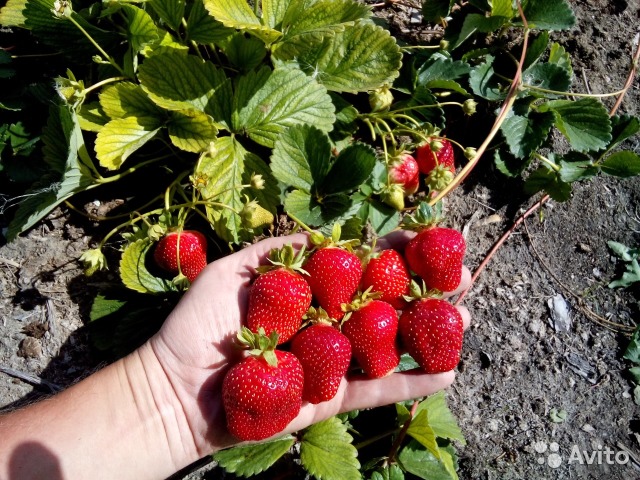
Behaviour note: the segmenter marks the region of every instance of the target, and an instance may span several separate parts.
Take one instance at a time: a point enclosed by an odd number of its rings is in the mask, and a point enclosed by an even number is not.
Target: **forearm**
[[[85,479],[164,478],[197,459],[188,423],[152,350],[148,344],[132,354],[94,374],[58,395],[25,408],[0,417],[0,478],[21,479]]]

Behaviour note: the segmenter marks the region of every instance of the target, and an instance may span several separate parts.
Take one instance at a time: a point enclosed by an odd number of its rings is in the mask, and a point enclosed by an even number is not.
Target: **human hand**
[[[214,451],[238,443],[227,431],[222,402],[221,387],[226,369],[241,359],[242,353],[233,346],[233,338],[244,323],[250,285],[256,274],[255,268],[264,264],[270,250],[291,243],[297,250],[308,243],[308,236],[303,234],[268,239],[209,264],[201,273],[149,344],[167,377],[168,392],[162,393],[175,400],[179,414],[184,415],[189,432],[181,432],[180,448],[194,450],[187,453],[195,460]],[[349,376],[343,380],[334,399],[316,405],[305,403],[299,414],[282,433],[296,431],[341,412],[374,407],[428,395],[449,386],[454,381],[454,371],[433,375],[412,371],[393,374],[380,379],[372,379],[361,376]],[[378,241],[378,247],[401,249],[413,234],[409,232],[396,232]],[[449,292],[444,296],[450,296],[460,292],[470,284],[470,272],[464,267],[461,285],[456,292]],[[471,317],[465,307],[459,307],[466,328]],[[193,445],[185,444],[184,438],[193,439]]]

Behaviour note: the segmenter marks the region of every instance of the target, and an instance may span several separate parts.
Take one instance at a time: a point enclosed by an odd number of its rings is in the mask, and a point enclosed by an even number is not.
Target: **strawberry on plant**
[[[248,328],[256,333],[261,326],[268,334],[275,330],[279,336],[279,343],[283,343],[289,340],[297,332],[301,325],[303,317],[309,308],[312,300],[311,288],[303,276],[306,272],[302,268],[305,251],[304,247],[296,254],[292,246],[288,245],[279,250],[275,249],[270,253],[270,266],[262,267],[258,269],[261,273],[250,288],[248,310],[246,320]]]
[[[237,339],[251,349],[249,355],[232,367],[225,376],[222,387],[222,397],[229,432],[241,440],[246,441],[261,440],[272,436],[283,430],[298,414],[301,407],[304,375],[301,364],[291,352],[275,350],[277,334],[273,334],[268,338],[261,333],[254,334],[244,327]]]
[[[346,373],[351,359],[351,344],[348,338],[332,325],[325,323],[317,323],[306,328],[298,333],[292,340],[291,351],[299,360],[302,365],[305,379],[302,399],[314,404],[330,400],[336,395],[342,379]]]
[[[160,239],[156,246],[153,254],[156,264],[161,268],[177,276],[181,272],[191,283],[204,268],[207,264],[207,241],[205,236],[201,232],[193,230],[183,230],[170,232]]]
[[[434,190],[441,190],[447,186],[452,180],[455,174],[455,159],[453,146],[450,141],[445,138],[440,138],[429,143],[425,143],[419,146],[415,152],[415,156],[420,172],[427,175],[426,184]]]
[[[463,323],[462,318],[458,310],[445,300],[436,298],[423,298],[412,301],[409,306],[402,314],[399,321],[399,330],[402,341],[408,352],[426,373],[438,373],[453,370],[459,363],[463,340]]]
[[[407,153],[401,153],[398,157],[394,158],[391,163],[389,169],[389,179],[394,183],[402,185],[405,195],[409,195],[415,193],[419,187],[419,172],[420,174],[418,163],[414,157]]]
[[[406,304],[404,297],[409,294],[409,287],[411,279],[406,262],[402,256],[398,251],[391,249],[385,249],[371,257],[367,264],[362,278],[361,287],[364,290],[370,289],[371,291],[380,293],[380,300],[387,302],[397,309],[402,309]]]
[[[314,297],[331,318],[338,320],[344,316],[342,305],[350,302],[358,287],[362,276],[362,267],[360,259],[351,249],[354,241],[340,241],[340,227],[338,223],[333,228],[332,239],[319,239],[319,247],[309,258],[304,266],[309,275],[307,279]]]
[[[404,219],[404,228],[418,231],[417,235],[407,243],[404,253],[409,269],[421,277],[428,289],[436,289],[442,292],[455,290],[460,284],[462,273],[463,260],[466,249],[466,243],[461,233],[454,229],[443,227],[436,225],[440,220],[440,203],[435,210],[426,203],[421,203],[414,215]]]
[[[367,298],[367,293],[355,300],[348,309],[351,310],[342,325],[342,332],[351,342],[353,355],[360,366],[367,375],[372,378],[379,378],[390,374],[398,366],[400,359],[400,353],[397,342],[398,315],[393,306],[386,302],[380,300]]]

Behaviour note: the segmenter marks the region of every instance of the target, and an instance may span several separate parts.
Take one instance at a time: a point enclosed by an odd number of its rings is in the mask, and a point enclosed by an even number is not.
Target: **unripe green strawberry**
[[[402,314],[399,321],[399,329],[403,344],[409,353],[426,373],[438,373],[453,370],[459,363],[463,340],[463,323],[462,318],[458,310],[445,300],[434,298],[415,299]]]
[[[405,296],[410,294],[409,288],[411,279],[406,262],[400,253],[392,249],[385,249],[377,255],[372,257],[368,262],[363,275],[361,285],[362,290],[370,289],[373,292],[379,292],[381,295],[379,299],[388,303],[398,310],[402,309],[406,304]]]
[[[393,95],[391,91],[387,85],[382,87],[374,90],[369,93],[369,102],[372,112],[377,112],[388,111],[391,106],[393,102]]]
[[[273,223],[274,219],[273,214],[261,206],[255,199],[246,203],[240,213],[243,226],[250,229],[256,229],[264,227]]]
[[[251,354],[229,369],[224,378],[222,386],[222,398],[229,432],[242,441],[257,441],[270,437],[282,431],[298,414],[301,407],[304,375],[301,364],[291,352],[274,350],[277,336],[272,336],[267,342],[261,333],[255,336],[245,329],[238,339],[248,339],[250,344],[249,348],[253,347]]]
[[[181,271],[192,283],[200,272],[207,265],[207,241],[205,236],[200,232],[193,230],[184,230],[171,232],[162,237],[156,246],[153,254],[155,262],[161,268],[175,275]]]
[[[460,231],[448,228],[435,226],[424,229],[406,244],[404,255],[410,269],[420,276],[429,289],[436,289],[443,292],[455,290],[459,285],[461,280],[463,260],[466,248],[466,243]]]
[[[277,332],[279,336],[278,343],[283,343],[289,340],[299,329],[312,300],[311,288],[305,279],[306,273],[301,268],[304,257],[304,249],[300,250],[297,255],[293,251],[292,246],[288,245],[279,250],[273,250],[270,254],[271,266],[260,268],[261,274],[252,285],[249,292],[249,301],[246,321],[249,329],[256,333],[261,326],[269,334],[273,331]]]
[[[398,211],[402,210],[404,207],[404,201],[405,193],[403,187],[399,184],[394,183],[389,185],[386,189],[382,194],[382,198],[385,203],[393,208]]]
[[[342,331],[351,341],[353,355],[362,369],[370,378],[379,378],[391,374],[400,362],[400,353],[396,339],[398,326],[398,315],[395,309],[388,303],[375,299],[366,301],[351,311],[348,318],[343,322]]]
[[[342,379],[346,373],[351,359],[351,345],[348,338],[333,326],[324,324],[316,324],[301,331],[292,339],[291,351],[299,360],[303,367],[305,379],[302,399],[314,404],[330,400],[336,395]]]
[[[349,303],[356,292],[362,275],[362,268],[360,260],[354,253],[336,246],[328,246],[316,250],[307,261],[304,267],[309,275],[307,279],[314,297],[331,318],[338,320],[345,315],[341,307],[343,303]]]

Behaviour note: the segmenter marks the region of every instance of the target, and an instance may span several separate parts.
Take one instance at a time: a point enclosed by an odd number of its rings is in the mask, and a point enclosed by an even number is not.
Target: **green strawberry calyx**
[[[407,302],[411,302],[415,300],[430,298],[442,298],[442,292],[436,289],[428,289],[424,281],[419,283],[415,280],[411,280],[409,291],[409,295],[402,296]]]
[[[342,311],[346,313],[342,321],[347,321],[353,312],[359,310],[364,307],[372,301],[378,299],[382,296],[381,292],[374,291],[372,286],[361,292],[357,292],[350,303],[343,303],[341,306]]]
[[[453,180],[455,176],[449,167],[442,164],[438,164],[429,174],[425,180],[425,184],[433,191],[440,191],[447,187]]]
[[[438,224],[442,221],[443,217],[442,208],[442,202],[439,202],[432,206],[425,202],[421,202],[413,213],[404,217],[402,224],[402,228],[406,230],[419,231],[436,226]]]
[[[260,273],[264,273],[279,268],[283,268],[300,273],[304,275],[308,275],[307,271],[303,269],[303,265],[306,260],[308,253],[304,245],[297,253],[291,244],[288,244],[283,247],[278,249],[272,249],[269,254],[268,260],[271,264],[258,267],[256,270]]]
[[[248,328],[243,326],[236,336],[236,345],[242,349],[247,350],[248,354],[255,357],[262,357],[271,367],[276,367],[278,363],[275,351],[279,336],[277,331],[273,330],[268,337],[262,327],[258,328],[257,332],[253,332]]]
[[[321,307],[316,308],[316,307],[311,306],[303,317],[306,323],[312,325],[321,325],[334,326],[337,324],[337,320],[329,316],[329,314]]]

